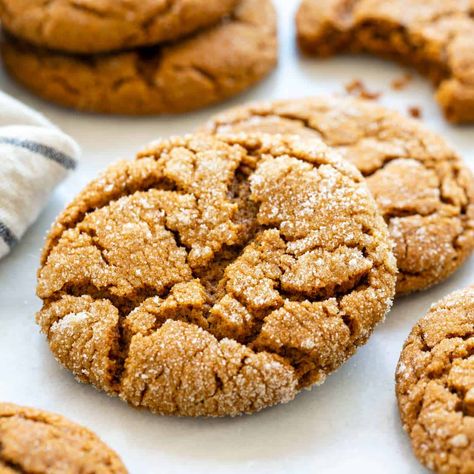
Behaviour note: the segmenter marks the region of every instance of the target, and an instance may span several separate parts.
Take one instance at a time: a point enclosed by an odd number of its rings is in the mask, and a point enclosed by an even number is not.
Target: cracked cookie
[[[0,474],[28,473],[47,474],[126,474],[127,472],[119,457],[92,432],[78,425],[71,422],[59,415],[31,408],[22,407],[8,403],[0,403]]]
[[[303,0],[297,15],[298,38],[301,49],[306,53],[321,56],[329,56],[342,51],[366,51],[397,60],[413,66],[430,79],[437,87],[436,96],[448,120],[457,123],[474,121],[474,4],[472,0],[307,0]]]
[[[438,473],[451,474],[470,474],[474,472],[474,286],[464,290],[454,292],[432,306],[428,314],[415,325],[403,348],[396,372],[396,389],[400,413],[404,428],[410,436],[415,454],[424,465]]]
[[[228,14],[237,6],[239,0],[166,0],[48,0],[0,0],[0,19],[4,28],[15,36],[38,46],[71,53],[88,54],[153,45],[166,41],[175,40],[215,23]]]
[[[429,131],[420,123],[374,103],[350,98],[317,97],[307,99],[257,103],[235,108],[216,116],[204,127],[204,131],[212,133],[243,132],[289,133],[311,138],[318,137],[331,147],[335,148],[362,172],[388,225],[391,236],[395,244],[395,254],[399,269],[397,293],[402,294],[426,288],[446,278],[460,266],[474,249],[474,180],[471,173],[455,153],[440,137]]]
[[[215,137],[208,135],[192,135],[154,143],[133,162],[119,162],[86,187],[56,220],[47,239],[38,276],[37,292],[44,305],[36,317],[56,358],[80,379],[128,402],[160,414],[195,416],[223,416],[254,412],[271,405],[291,400],[300,389],[322,382],[364,343],[389,308],[395,291],[396,269],[388,231],[359,172],[318,140],[302,144],[297,139],[264,135]]]
[[[63,105],[86,111],[120,114],[145,114],[178,113],[200,108],[236,95],[262,79],[275,66],[277,59],[276,21],[274,8],[270,0],[242,0],[231,16],[217,25],[179,42],[149,48],[109,54],[76,57],[37,48],[8,36],[3,41],[2,54],[6,68],[14,78],[41,97]]]

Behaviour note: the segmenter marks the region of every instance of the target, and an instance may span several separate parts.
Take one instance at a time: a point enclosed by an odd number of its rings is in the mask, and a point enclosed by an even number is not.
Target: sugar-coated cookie
[[[36,409],[23,407],[8,403],[0,403],[0,474],[28,473],[43,474],[128,474],[126,469],[117,455],[92,432],[70,421],[59,415]]]
[[[49,235],[42,258],[37,291],[44,304],[37,318],[56,358],[80,380],[156,413],[191,416],[221,416],[255,412],[267,406],[291,400],[300,389],[322,382],[364,343],[390,306],[395,291],[396,267],[386,226],[360,173],[317,139],[308,143],[296,139],[265,135],[225,137],[198,135],[157,142],[141,153],[139,160],[115,164],[86,187],[58,218]]]
[[[472,474],[474,470],[474,286],[464,290],[454,292],[432,306],[428,313],[415,325],[404,346],[396,372],[396,389],[401,417],[405,429],[410,437],[415,454],[424,465],[438,473],[449,474]]]

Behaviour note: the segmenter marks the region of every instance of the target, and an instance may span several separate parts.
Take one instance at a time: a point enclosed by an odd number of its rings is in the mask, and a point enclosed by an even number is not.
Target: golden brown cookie
[[[322,382],[364,343],[389,308],[395,289],[396,267],[386,227],[363,180],[357,170],[317,140],[303,144],[294,139],[262,135],[219,138],[199,135],[156,142],[133,162],[119,162],[86,187],[57,220],[50,233],[43,253],[37,291],[44,303],[37,319],[56,358],[82,380],[138,406],[146,407],[156,413],[192,416],[220,416],[254,412],[270,405],[291,400],[301,388]]]
[[[426,129],[421,123],[371,102],[350,98],[318,97],[305,99],[252,104],[236,108],[218,115],[208,123],[204,130],[211,133],[261,131],[269,133],[291,133],[306,137],[318,137],[331,147],[335,147],[362,172],[388,225],[394,244],[399,270],[397,293],[402,294],[426,288],[446,278],[460,266],[474,249],[474,177],[456,154],[440,137]]]
[[[26,473],[45,474],[126,474],[127,472],[119,457],[91,431],[71,422],[59,415],[31,408],[27,408],[8,403],[0,403],[0,474]]]
[[[241,92],[260,80],[275,66],[277,57],[276,22],[274,9],[270,0],[242,0],[231,17],[218,25],[180,42],[165,46],[104,55],[75,57],[36,48],[17,41],[11,37],[5,39],[2,46],[2,53],[5,65],[10,74],[32,91],[45,98],[63,105],[87,111],[122,114],[154,114],[183,112],[199,108],[228,98]]]
[[[413,66],[433,81],[437,88],[437,98],[448,120],[457,123],[474,121],[474,5],[473,0],[303,0],[297,15],[298,38],[300,46],[306,53],[322,56],[329,56],[342,51],[366,51],[397,60]]]
[[[3,27],[17,37],[39,46],[66,52],[88,54],[153,45],[166,41],[175,40],[219,21],[222,17],[231,13],[240,0],[55,0],[46,2],[42,0],[0,0],[0,18]]]
[[[404,346],[396,372],[396,388],[400,412],[404,428],[410,436],[415,454],[424,465],[438,473],[449,474],[472,474],[474,470],[474,287],[452,293],[432,306],[427,315],[421,319],[413,329]]]

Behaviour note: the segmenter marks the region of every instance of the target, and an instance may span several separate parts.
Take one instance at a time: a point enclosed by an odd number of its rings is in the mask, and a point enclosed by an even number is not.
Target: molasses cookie
[[[276,23],[275,12],[270,0],[242,0],[232,16],[218,25],[198,33],[190,38],[169,45],[118,53],[76,57],[37,48],[7,36],[1,48],[5,65],[12,76],[41,97],[66,106],[88,111],[121,114],[153,114],[185,112],[224,100],[243,91],[264,77],[276,65],[277,55]]]
[[[158,44],[164,41],[176,40],[219,21],[224,16],[230,14],[237,5],[239,0],[150,0],[57,0],[46,2],[42,0],[0,0],[0,19],[4,28],[15,36],[38,46],[71,53],[89,54]]]
[[[396,372],[396,388],[400,412],[403,424],[411,439],[415,454],[424,465],[438,473],[455,474],[470,474],[474,472],[474,286],[467,289],[455,292],[433,305],[427,315],[421,319],[413,329],[404,346]]]
[[[0,403],[0,474],[26,473],[49,474],[126,474],[127,472],[119,457],[92,432],[63,418],[62,416],[31,408],[27,408],[7,403]]]
[[[223,416],[254,412],[271,405],[291,400],[300,389],[323,382],[326,376],[340,366],[368,337],[389,308],[395,291],[396,267],[387,228],[360,173],[318,140],[300,143],[299,139],[262,135],[240,135],[234,137],[190,136],[157,142],[144,151],[136,161],[114,164],[102,176],[87,186],[59,217],[49,235],[42,258],[37,291],[44,304],[36,318],[56,358],[80,380],[158,414],[194,416]]]
[[[316,98],[253,104],[236,108],[217,116],[206,125],[205,131],[212,133],[261,131],[269,133],[289,133],[311,138],[318,137],[331,147],[336,148],[363,173],[388,226],[394,243],[399,271],[397,293],[402,294],[426,288],[446,278],[460,266],[474,249],[474,180],[470,171],[443,139],[426,129],[421,123],[371,102],[350,98],[320,97]]]
[[[342,51],[366,51],[397,60],[413,66],[433,81],[437,88],[437,98],[448,120],[455,122],[474,122],[474,7],[471,0],[452,0],[446,1],[428,0],[303,0],[297,15],[297,25],[299,44],[303,51],[320,56],[329,56]]]

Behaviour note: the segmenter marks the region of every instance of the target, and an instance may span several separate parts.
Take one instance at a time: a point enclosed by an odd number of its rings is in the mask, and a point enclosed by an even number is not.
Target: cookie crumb
[[[355,79],[345,85],[345,90],[349,95],[369,100],[378,100],[382,94],[379,92],[369,91],[361,80]]]
[[[420,118],[422,118],[422,111],[420,107],[416,106],[411,106],[408,108],[408,112],[411,117],[419,119]]]
[[[411,73],[407,72],[391,81],[391,86],[392,90],[395,90],[400,91],[405,89],[412,80],[413,79],[413,75]]]

